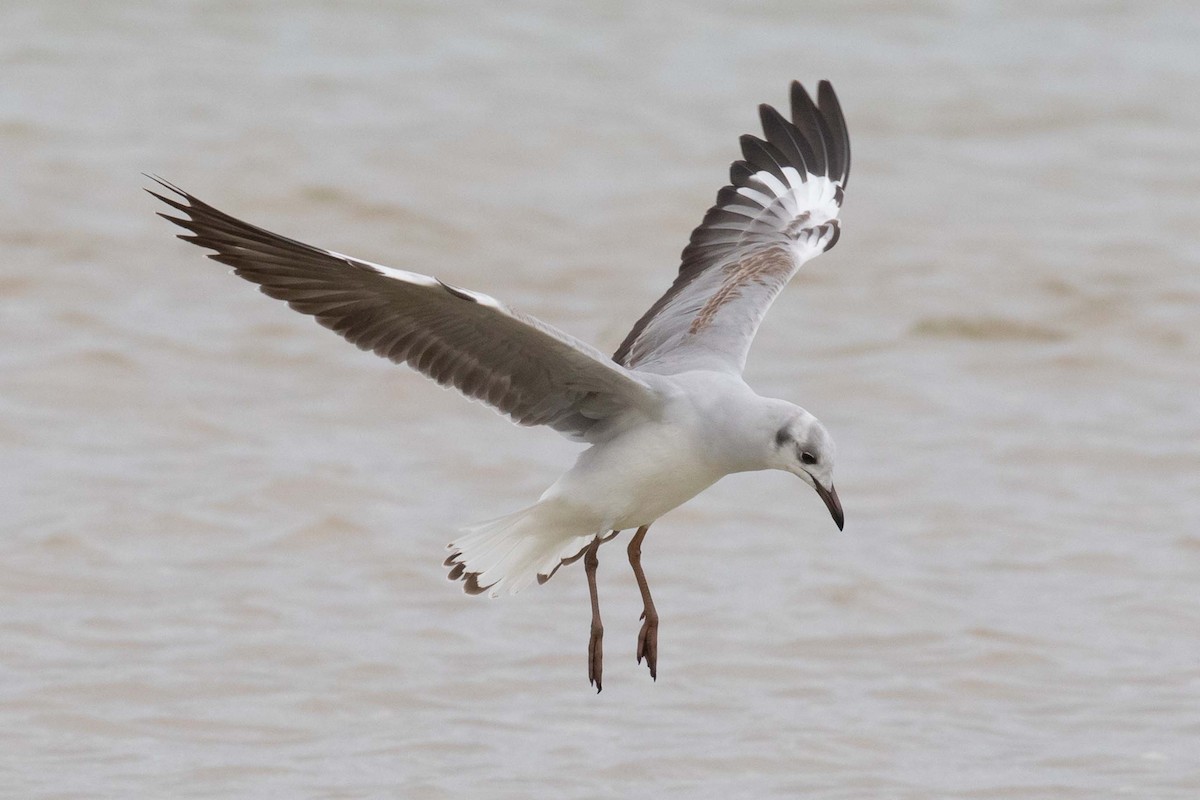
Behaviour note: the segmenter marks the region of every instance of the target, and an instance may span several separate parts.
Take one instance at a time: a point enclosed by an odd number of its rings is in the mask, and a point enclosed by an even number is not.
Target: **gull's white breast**
[[[703,491],[725,475],[743,468],[741,464],[723,456],[731,453],[723,444],[730,436],[731,420],[736,426],[738,409],[757,398],[740,379],[710,374],[671,377],[676,386],[660,418],[630,427],[612,439],[595,445],[581,454],[574,466],[546,491],[542,499],[561,502],[592,522],[597,530],[622,530],[647,525]]]

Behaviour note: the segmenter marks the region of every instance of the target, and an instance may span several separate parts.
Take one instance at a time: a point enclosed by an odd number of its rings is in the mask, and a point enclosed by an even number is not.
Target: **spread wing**
[[[363,349],[411,366],[444,386],[453,386],[468,397],[485,402],[523,425],[547,425],[572,438],[588,440],[599,422],[627,413],[652,409],[657,399],[645,383],[598,351],[547,324],[509,308],[487,295],[452,287],[432,277],[382,266],[304,244],[236,219],[165,182],[154,179],[175,197],[149,192],[187,217],[160,215],[190,232],[178,237],[216,252],[208,256],[234,268],[234,273],[258,285],[263,293],[285,302]]]
[[[830,83],[821,81],[816,105],[799,82],[791,84],[791,121],[766,104],[759,107],[766,141],[747,135],[740,138],[744,159],[733,163],[730,180],[691,237],[674,284],[636,324],[613,356],[615,362],[644,371],[671,374],[699,368],[741,373],[751,343],[771,303],[803,263],[834,246],[840,233],[838,216],[850,167],[849,140],[842,112]]]

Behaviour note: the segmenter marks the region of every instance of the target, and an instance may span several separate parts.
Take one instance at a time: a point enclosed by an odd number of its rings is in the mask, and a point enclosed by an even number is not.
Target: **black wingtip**
[[[190,198],[186,195],[182,195],[189,202],[185,203],[176,199],[165,196],[149,189],[143,189],[148,193],[167,205],[177,210],[186,214],[192,215],[193,209]]]
[[[799,80],[794,80],[791,85],[790,90],[790,98],[794,115],[798,109],[806,109],[816,107],[807,90]]]
[[[177,186],[157,175],[143,172],[142,176],[156,183],[160,186],[170,191],[183,197],[189,197],[188,193],[181,189]],[[153,194],[149,188],[144,190]]]
[[[173,216],[165,212],[155,212],[156,215],[170,222],[185,228],[191,221],[191,220]]]
[[[772,143],[749,134],[744,134],[739,140],[745,161],[756,170],[767,171],[786,184],[787,179],[783,170],[789,163],[789,159]]]
[[[759,106],[760,118],[766,139],[787,161],[789,166],[793,167],[803,176],[810,172],[810,164],[815,169],[816,159],[814,147],[799,129],[776,109],[768,105],[764,104]]]
[[[848,183],[851,161],[851,150],[849,136],[841,106],[836,93],[830,81],[822,79],[818,85],[817,99],[820,111],[833,137],[832,148],[836,155],[836,167],[842,188]]]
[[[197,204],[196,199],[182,189],[161,177],[150,173],[140,173],[145,177],[157,184],[155,188],[142,187],[144,191],[153,197],[171,207],[186,214],[192,214]],[[156,190],[159,186],[173,196],[169,196]],[[173,222],[179,222],[173,217],[163,217]]]

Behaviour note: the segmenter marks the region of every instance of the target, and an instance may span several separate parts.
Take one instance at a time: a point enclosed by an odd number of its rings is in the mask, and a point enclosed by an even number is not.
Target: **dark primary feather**
[[[816,164],[816,158],[812,147],[795,126],[790,124],[771,106],[763,104],[759,106],[761,124],[768,141],[772,142],[781,152],[789,164],[797,168],[802,174],[808,170],[808,164]]]
[[[185,216],[160,215],[189,232],[178,237],[214,251],[209,257],[233,267],[236,274],[258,285],[261,291],[316,319],[362,349],[413,367],[440,383],[489,404],[522,425],[547,425],[573,437],[586,439],[598,421],[652,404],[653,400],[645,384],[589,346],[536,319],[496,304],[492,300],[414,273],[389,274],[389,269],[337,254],[271,232],[227,215],[175,186],[153,178],[175,197],[146,190]]]
[[[757,138],[751,135],[747,134],[740,137],[740,143],[745,160],[757,171],[767,171],[786,185],[787,179],[782,168],[790,165],[788,160],[779,149],[769,142]]]
[[[830,173],[837,176],[841,187],[844,191],[848,181],[851,160],[850,141],[843,113],[836,95],[829,81],[821,81],[818,86],[818,101],[821,112],[832,134],[831,148],[835,155],[836,172]]]
[[[812,143],[815,161],[810,167],[816,175],[834,175],[829,170],[829,145],[832,135],[821,114],[802,84],[796,81],[791,84],[791,98],[792,120],[795,127],[806,140]]]

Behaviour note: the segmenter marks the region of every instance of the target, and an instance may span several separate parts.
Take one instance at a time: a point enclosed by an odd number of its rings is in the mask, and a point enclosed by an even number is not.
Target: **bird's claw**
[[[641,617],[644,621],[638,637],[637,650],[637,663],[641,663],[644,657],[652,678],[656,682],[658,615],[648,618],[644,611]]]
[[[588,654],[588,675],[590,684],[596,687],[597,693],[602,692],[602,680],[603,654],[602,650],[603,628],[593,627],[589,641]]]

